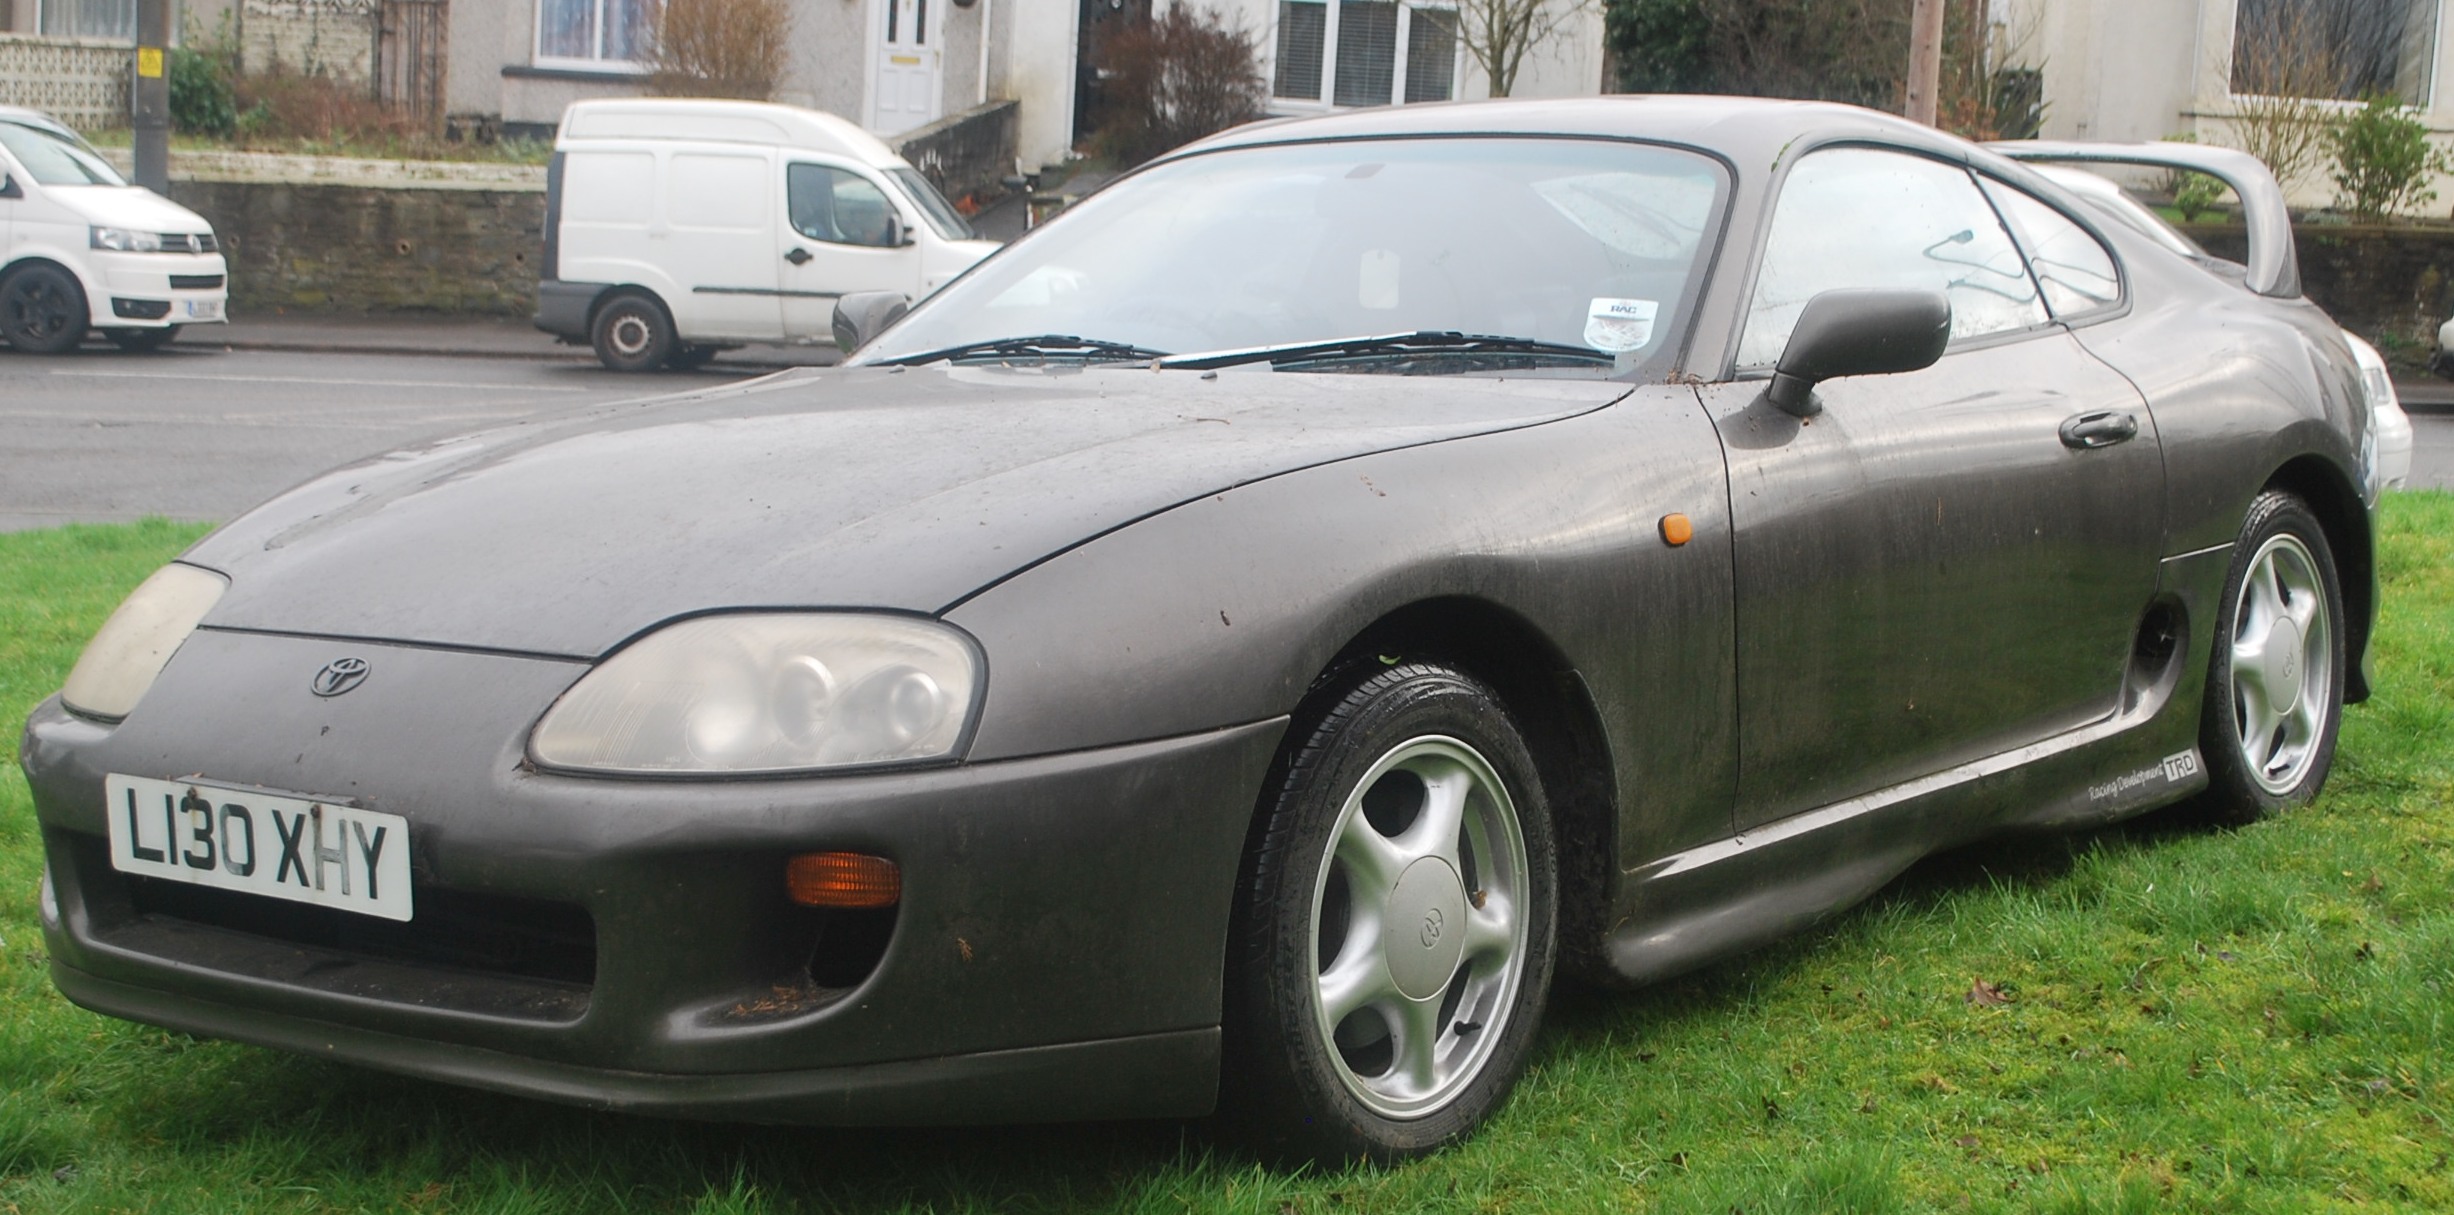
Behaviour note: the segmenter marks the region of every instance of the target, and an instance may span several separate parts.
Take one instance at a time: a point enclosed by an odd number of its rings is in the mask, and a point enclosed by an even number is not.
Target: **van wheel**
[[[612,298],[599,309],[592,326],[592,345],[601,362],[610,369],[628,372],[648,371],[664,366],[672,356],[676,345],[673,326],[663,306],[649,294],[627,291]]]
[[[88,302],[78,280],[62,268],[38,262],[21,268],[0,279],[0,335],[19,351],[38,354],[56,354],[72,350],[81,342],[89,326]]]
[[[177,337],[181,327],[175,325],[153,329],[106,329],[103,334],[123,352],[140,353],[156,351],[169,344]]]

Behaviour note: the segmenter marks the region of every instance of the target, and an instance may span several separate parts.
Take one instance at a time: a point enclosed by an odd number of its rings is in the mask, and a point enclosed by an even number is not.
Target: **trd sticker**
[[[2167,757],[2158,764],[2090,787],[2089,794],[2092,800],[2104,800],[2157,781],[2168,784],[2181,782],[2197,774],[2201,769],[2196,751],[2185,751]]]

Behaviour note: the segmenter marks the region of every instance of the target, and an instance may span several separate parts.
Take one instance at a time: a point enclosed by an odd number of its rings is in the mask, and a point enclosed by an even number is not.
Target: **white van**
[[[99,329],[124,350],[153,350],[172,340],[183,325],[226,320],[226,266],[215,235],[205,219],[149,190],[129,185],[96,151],[70,129],[38,111],[0,105],[0,338],[22,352],[57,353],[76,347],[91,329]]]
[[[716,100],[584,100],[567,109],[549,169],[544,264],[535,324],[571,344],[590,343],[606,366],[619,370],[699,366],[719,351],[750,343],[804,343],[831,340],[835,300],[856,292],[893,291],[918,300],[993,251],[926,180],[879,139],[835,115],[782,105]]]

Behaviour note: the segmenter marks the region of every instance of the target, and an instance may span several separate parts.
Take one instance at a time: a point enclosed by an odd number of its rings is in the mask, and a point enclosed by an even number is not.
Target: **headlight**
[[[196,566],[168,564],[144,581],[113,613],[79,657],[61,693],[67,707],[87,716],[117,721],[132,711],[173,655],[229,585],[224,577]]]
[[[918,618],[847,614],[742,614],[694,618],[659,630],[623,649],[586,674],[547,711],[531,737],[530,757],[544,767],[610,773],[732,774],[793,771],[927,760],[950,756],[963,738],[980,681],[977,652],[966,636],[947,626]]]
[[[161,252],[160,234],[112,227],[95,226],[90,229],[90,247],[97,249],[131,252]]]

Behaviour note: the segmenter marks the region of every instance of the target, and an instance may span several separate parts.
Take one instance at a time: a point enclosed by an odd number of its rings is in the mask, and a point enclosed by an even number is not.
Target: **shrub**
[[[649,56],[651,93],[663,96],[717,97],[763,101],[771,99],[787,71],[791,13],[785,0],[666,0]]]
[[[235,83],[236,125],[239,134],[281,140],[306,140],[333,143],[373,141],[414,142],[426,133],[414,115],[389,109],[376,99],[365,84],[348,84],[320,72],[305,72],[277,64],[239,78]]]
[[[2374,221],[2395,213],[2418,209],[2437,197],[2427,184],[2434,173],[2454,172],[2454,163],[2429,141],[2425,125],[2407,114],[2391,94],[2366,98],[2363,108],[2346,119],[2334,135],[2334,181],[2340,190],[2339,205],[2356,219]]]
[[[237,67],[229,14],[225,13],[214,36],[204,37],[192,21],[188,22],[184,46],[170,48],[167,75],[170,113],[173,127],[182,133],[226,137],[235,132],[237,117],[234,82]]]
[[[1094,61],[1103,78],[1103,122],[1097,138],[1103,150],[1124,164],[1138,163],[1200,137],[1260,117],[1268,95],[1253,38],[1212,11],[1178,3],[1157,18],[1110,21],[1100,39]]]
[[[1641,93],[1669,93],[1706,91],[1708,78],[1706,62],[1710,21],[1701,8],[1701,0],[1604,0],[1605,36],[1612,63],[1612,79],[1618,91]]]

